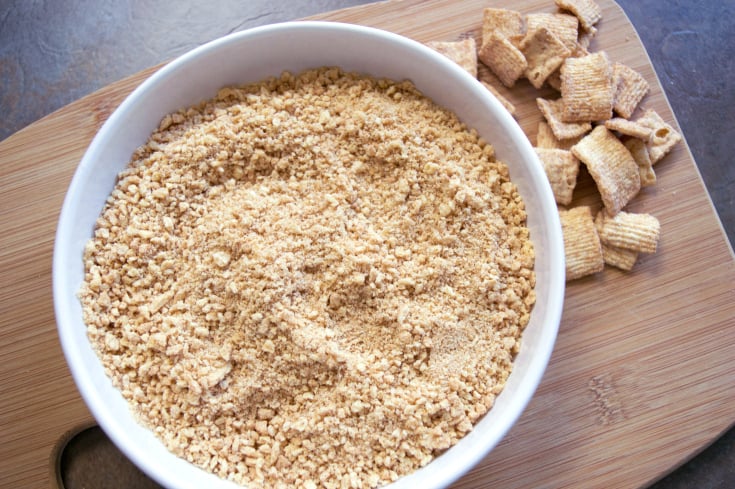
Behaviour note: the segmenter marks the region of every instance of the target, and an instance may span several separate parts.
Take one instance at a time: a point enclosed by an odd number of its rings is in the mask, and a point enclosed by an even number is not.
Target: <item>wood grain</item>
[[[641,258],[631,274],[612,269],[569,284],[558,342],[542,384],[515,428],[483,462],[454,485],[458,488],[599,487],[637,487],[656,479],[706,446],[735,421],[735,260],[686,144],[681,144],[656,166],[658,185],[644,189],[628,208],[655,214],[663,224],[659,253]],[[55,227],[66,188],[77,165],[95,132],[129,92],[156,69],[152,68],[96,92],[48,116],[0,143],[0,347],[0,487],[47,487],[54,484],[53,455],[55,445],[70,429],[93,422],[70,377],[56,337],[51,292],[51,259]],[[482,7],[503,5],[500,0],[432,1],[404,0],[369,5],[321,15],[315,18],[374,26],[400,33],[420,41],[449,40],[479,33]],[[600,0],[604,16],[591,49],[608,51],[610,58],[635,68],[646,76],[653,88],[644,103],[678,127],[642,44],[621,9],[613,2]],[[540,115],[533,100],[540,94],[524,81],[512,90],[502,89],[518,108],[517,119],[533,142]],[[600,206],[591,178],[583,172],[573,203]],[[511,7],[525,12],[553,10],[552,1],[520,0]]]

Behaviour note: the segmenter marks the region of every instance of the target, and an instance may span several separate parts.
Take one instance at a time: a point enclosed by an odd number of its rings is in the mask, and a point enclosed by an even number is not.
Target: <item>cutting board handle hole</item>
[[[141,489],[158,489],[162,487],[144,474],[113,444],[100,427],[96,425],[84,424],[70,430],[60,437],[53,449],[51,456],[52,481],[55,479],[58,489],[76,489],[96,487],[110,489],[136,488]]]

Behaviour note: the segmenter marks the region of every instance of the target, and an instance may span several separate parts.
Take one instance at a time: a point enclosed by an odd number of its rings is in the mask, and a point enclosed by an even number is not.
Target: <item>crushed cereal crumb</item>
[[[409,82],[395,82],[324,68],[295,75],[288,73],[250,86],[223,88],[214,99],[165,117],[146,145],[138,149],[113,190],[85,252],[86,277],[80,293],[89,336],[106,369],[142,423],[152,428],[173,453],[215,474],[252,487],[377,487],[415,470],[457,442],[490,407],[506,382],[535,298],[534,256],[523,203],[505,165],[495,159],[492,148],[449,113],[422,96]]]

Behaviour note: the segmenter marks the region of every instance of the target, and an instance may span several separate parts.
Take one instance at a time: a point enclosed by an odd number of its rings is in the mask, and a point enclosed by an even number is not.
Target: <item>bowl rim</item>
[[[127,434],[122,431],[117,421],[105,407],[105,400],[81,362],[77,362],[81,347],[65,332],[71,325],[66,321],[72,314],[66,301],[61,299],[68,293],[65,288],[66,264],[64,260],[72,246],[63,239],[63,231],[73,224],[71,215],[75,201],[75,196],[81,189],[81,176],[91,171],[95,155],[111,136],[112,131],[124,114],[133,107],[140,95],[176,76],[180,69],[193,61],[231,44],[239,43],[245,38],[294,29],[328,29],[336,34],[343,33],[377,36],[422,52],[447,69],[474,83],[486,92],[486,96],[499,112],[525,159],[536,163],[537,169],[543,170],[535,152],[515,120],[490,92],[481,87],[479,82],[454,63],[425,45],[404,36],[377,28],[331,21],[290,21],[251,28],[214,39],[183,54],[165,65],[137,86],[115,110],[94,137],[75,172],[64,199],[55,236],[52,269],[52,285],[55,315],[62,349],[78,390],[99,425],[122,452],[147,474],[162,485],[169,487],[183,479],[161,470],[161,464],[145,455],[145,450],[138,450],[125,440]],[[483,449],[462,454],[463,463],[456,470],[438,474],[434,480],[436,487],[443,487],[452,483],[474,466],[494,448],[520,416],[535,392],[547,367],[554,345],[561,319],[565,285],[563,244],[560,224],[550,187],[540,197],[544,202],[542,219],[546,220],[551,229],[549,253],[557,259],[551,260],[549,300],[542,331],[542,344],[549,346],[537,352],[525,376],[527,382],[516,391],[512,401],[513,406],[503,430],[496,430]]]

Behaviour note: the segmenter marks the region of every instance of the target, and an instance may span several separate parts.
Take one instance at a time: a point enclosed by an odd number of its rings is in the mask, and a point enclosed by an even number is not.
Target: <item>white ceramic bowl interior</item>
[[[258,81],[286,70],[294,72],[327,65],[398,80],[409,79],[426,95],[453,112],[494,146],[499,159],[507,163],[527,206],[529,225],[536,252],[537,301],[522,340],[522,346],[506,386],[489,413],[459,443],[425,467],[391,484],[390,488],[444,488],[483,458],[501,439],[518,418],[539,384],[554,345],[561,314],[564,290],[564,257],[560,226],[552,193],[538,159],[519,126],[486,89],[458,66],[419,43],[388,32],[346,24],[317,22],[293,22],[257,28],[227,36],[195,49],[165,66],[137,88],[109,118],[88,148],[69,187],[58,224],[53,261],[53,295],[59,335],[65,356],[80,392],[96,420],[115,444],[143,471],[164,486],[174,488],[212,488],[239,487],[206,472],[171,454],[149,430],[135,422],[123,397],[111,384],[88,340],[77,293],[83,278],[82,252],[119,172],[126,166],[134,149],[143,144],[165,114],[212,97],[223,86]]]

